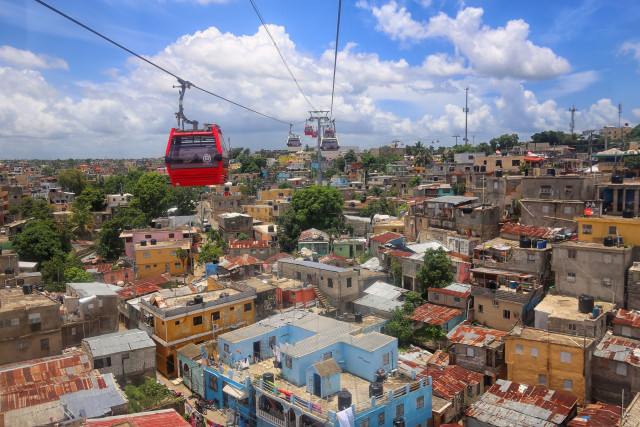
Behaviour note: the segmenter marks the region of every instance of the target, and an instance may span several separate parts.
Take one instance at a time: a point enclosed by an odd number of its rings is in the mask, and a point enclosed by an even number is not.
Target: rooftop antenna
[[[451,136],[455,138],[455,144],[457,147],[457,141],[460,136],[460,135],[456,133],[457,134],[455,134]]]
[[[464,143],[467,144],[468,142],[468,114],[469,110],[468,105],[468,93],[469,87],[465,88],[466,95],[465,96],[465,109],[464,107],[463,111],[465,114],[465,132]]]

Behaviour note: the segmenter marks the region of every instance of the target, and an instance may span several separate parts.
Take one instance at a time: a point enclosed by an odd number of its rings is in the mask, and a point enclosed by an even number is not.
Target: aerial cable
[[[276,42],[269,30],[263,18],[254,1],[255,0],[250,0],[251,3],[257,15],[275,47],[287,70],[294,81],[297,87],[307,103],[313,111],[315,109],[312,105],[307,97],[301,88],[297,80],[293,74]]]
[[[332,117],[332,113],[334,100],[335,86],[336,77],[337,57],[338,52],[339,30],[340,26],[341,4],[341,0],[339,0],[339,5],[337,21],[337,27],[335,47],[334,60],[333,80],[332,89],[331,104],[330,113],[330,117]]]
[[[185,84],[227,102],[251,112],[272,120],[286,124],[290,124],[287,122],[260,112],[230,100],[198,86],[181,78],[175,74],[147,59],[109,38],[53,7],[41,0],[34,0],[38,3],[78,25],[107,41],[122,49],[152,66],[168,74],[177,79],[180,84]]]

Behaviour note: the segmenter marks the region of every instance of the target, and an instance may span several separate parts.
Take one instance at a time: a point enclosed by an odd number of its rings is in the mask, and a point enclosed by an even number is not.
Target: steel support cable
[[[269,36],[281,59],[300,92],[309,106],[310,106],[312,110],[316,110],[312,105],[300,86],[299,83],[293,74],[275,40],[269,30],[261,14],[254,1],[255,0],[249,0],[253,8],[261,22],[265,30]]]
[[[175,74],[147,59],[122,45],[87,26],[59,10],[53,7],[41,0],[34,0],[38,3],[76,24],[114,45],[152,66],[168,74],[177,79],[179,83],[186,83],[190,86],[229,103],[266,118],[285,124],[289,124],[289,122],[284,121],[260,112],[228,99],[198,86],[181,78]]]
[[[341,4],[342,0],[339,0],[339,5],[337,21],[336,41],[335,44],[334,62],[333,79],[332,87],[331,104],[330,113],[329,117],[332,118],[332,113],[334,100],[335,86],[336,77],[337,59],[338,50],[339,32],[340,24],[341,8]]]

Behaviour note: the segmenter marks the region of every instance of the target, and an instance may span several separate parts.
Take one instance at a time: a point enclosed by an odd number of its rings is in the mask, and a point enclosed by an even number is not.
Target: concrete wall
[[[634,395],[640,391],[640,368],[625,362],[596,357],[594,355],[591,371],[593,387],[593,399],[615,405],[620,405],[622,398],[622,392],[624,389],[625,402],[630,402]],[[624,376],[617,373],[617,364],[623,364],[627,365],[627,374]]]
[[[519,322],[522,315],[523,304],[509,301],[500,301],[479,296],[474,296],[473,312],[472,316],[475,321],[492,328],[504,331],[510,331],[515,324]],[[504,318],[504,310],[510,311],[510,318]],[[481,313],[479,307],[482,304],[482,311]],[[498,305],[494,305],[495,300]]]
[[[562,294],[578,297],[583,293],[592,296],[597,300],[613,302],[619,305],[624,305],[626,276],[627,272],[633,261],[631,248],[619,248],[607,247],[594,244],[584,245],[574,244],[568,242],[554,245],[552,266],[554,270],[556,290]],[[575,251],[575,258],[569,258],[569,250]]]
[[[121,382],[139,382],[142,376],[146,376],[154,378],[156,373],[156,351],[155,347],[145,348],[126,352],[116,353],[98,357],[93,357],[87,344],[82,345],[89,357],[90,362],[101,374],[112,373],[117,380]],[[110,357],[111,366],[100,368],[96,368],[95,363],[96,359],[101,359],[105,360]]]
[[[562,176],[559,175],[555,176],[522,177],[522,198],[527,199],[569,200],[594,200],[596,197],[596,180],[588,176]]]
[[[520,199],[522,206],[520,224],[527,226],[532,226],[556,228],[566,228],[577,229],[577,224],[574,218],[583,214],[585,207],[585,201],[581,200],[560,200],[528,199]]]

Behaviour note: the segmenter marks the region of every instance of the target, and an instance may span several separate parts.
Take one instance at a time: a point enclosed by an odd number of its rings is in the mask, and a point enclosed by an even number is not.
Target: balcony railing
[[[278,418],[270,414],[259,409],[257,411],[257,416],[267,421],[273,425],[283,427],[286,425],[285,421]]]

